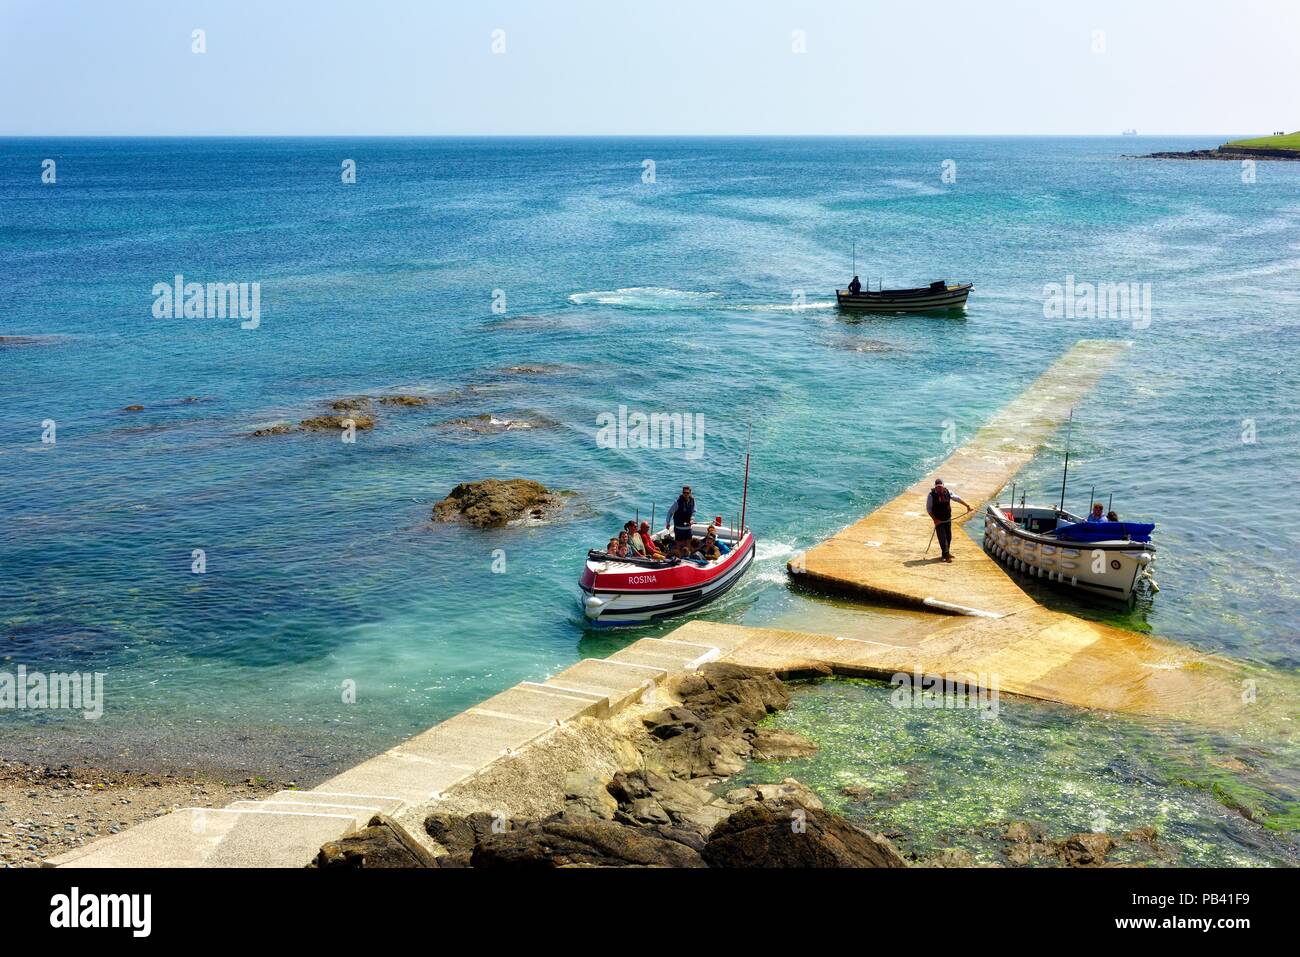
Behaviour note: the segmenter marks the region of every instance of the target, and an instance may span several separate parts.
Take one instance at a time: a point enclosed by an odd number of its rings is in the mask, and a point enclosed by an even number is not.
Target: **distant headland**
[[[1133,158],[1142,158],[1198,160],[1234,160],[1253,159],[1276,160],[1300,160],[1300,132],[1287,133],[1277,133],[1269,136],[1232,141],[1212,149],[1151,153]]]

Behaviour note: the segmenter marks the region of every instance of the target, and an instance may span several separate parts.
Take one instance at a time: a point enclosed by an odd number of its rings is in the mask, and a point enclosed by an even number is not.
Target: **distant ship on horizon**
[[[1122,131],[1124,135],[1128,136],[1129,135],[1137,135],[1137,129],[1130,128]]]

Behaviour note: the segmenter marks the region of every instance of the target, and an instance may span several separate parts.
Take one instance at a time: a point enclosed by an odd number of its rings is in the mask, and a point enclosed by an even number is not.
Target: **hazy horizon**
[[[872,8],[847,0],[750,4],[727,0],[703,6],[672,0],[651,6],[578,0],[547,10],[521,0],[493,0],[463,8],[395,0],[371,6],[295,0],[260,7],[254,0],[125,0],[108,6],[74,0],[0,0],[0,136],[36,136],[1109,136],[1130,128],[1151,136],[1251,135],[1300,128],[1293,93],[1300,82],[1300,6],[1283,0],[1253,0],[1230,7],[1209,0],[1040,4],[1011,0],[981,6],[938,0],[924,9]]]

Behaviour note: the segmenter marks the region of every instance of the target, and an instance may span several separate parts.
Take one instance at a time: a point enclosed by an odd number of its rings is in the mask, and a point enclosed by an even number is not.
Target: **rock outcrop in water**
[[[433,506],[432,517],[435,522],[462,521],[479,528],[497,527],[522,518],[543,519],[561,506],[563,498],[560,493],[551,491],[540,483],[522,478],[504,480],[492,479],[458,484],[447,497]]]
[[[337,431],[348,427],[349,423],[358,431],[364,431],[373,429],[375,420],[371,416],[361,412],[319,416],[302,420],[299,424],[298,428],[303,431]]]

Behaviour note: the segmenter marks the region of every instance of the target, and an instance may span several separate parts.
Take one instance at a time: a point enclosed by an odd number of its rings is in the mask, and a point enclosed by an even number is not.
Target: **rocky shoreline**
[[[1172,151],[1126,156],[1132,159],[1160,159],[1230,161],[1253,160],[1300,161],[1300,152],[1287,150],[1216,147],[1212,149],[1185,151]]]
[[[816,750],[816,744],[794,733],[761,726],[764,717],[790,705],[789,681],[822,676],[815,670],[784,674],[716,662],[651,693],[653,700],[612,719],[584,719],[556,730],[548,740],[503,760],[439,800],[392,818],[378,814],[367,826],[323,846],[313,866],[328,868],[384,867],[519,868],[586,867],[848,867],[973,866],[970,854],[953,848],[925,859],[903,854],[888,837],[863,828],[826,809],[817,795],[795,779],[727,790],[725,781],[754,761],[802,756]],[[1155,851],[1155,831],[1122,835],[1080,833],[1056,840],[1032,822],[1010,822],[1002,830],[1007,866],[1106,866],[1108,853],[1117,846],[1139,843]]]

